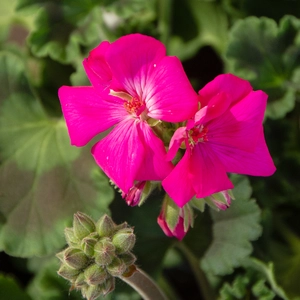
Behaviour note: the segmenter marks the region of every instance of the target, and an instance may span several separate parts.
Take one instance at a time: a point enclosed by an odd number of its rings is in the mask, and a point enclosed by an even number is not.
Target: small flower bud
[[[70,247],[74,246],[78,244],[80,240],[76,237],[74,232],[73,228],[65,228],[64,232],[67,243]]]
[[[136,259],[135,255],[130,252],[125,253],[121,254],[118,257],[124,262],[127,267],[133,265],[136,260]]]
[[[127,267],[126,265],[120,258],[116,257],[115,257],[111,263],[107,266],[106,267],[108,272],[113,276],[120,276],[126,271]]]
[[[101,237],[107,237],[111,236],[114,231],[116,225],[108,215],[104,215],[104,216],[100,218],[96,224],[96,230],[100,236]]]
[[[85,277],[83,272],[81,272],[77,277],[74,283],[74,288],[79,289],[77,288],[81,288],[86,285],[85,281]]]
[[[102,292],[104,296],[106,295],[115,289],[115,278],[111,276],[109,276],[109,277],[105,282],[101,284]]]
[[[160,215],[158,217],[157,221],[159,225],[167,236],[171,237],[175,237],[180,240],[182,240],[186,234],[189,228],[193,226],[193,211],[188,203],[183,207],[178,207],[170,197],[166,195]]]
[[[65,250],[62,251],[56,254],[56,256],[62,263],[66,262],[64,260],[64,256]]]
[[[75,281],[77,277],[80,272],[81,271],[73,268],[72,268],[65,264],[62,264],[57,273],[64,278],[73,282],[74,281]]]
[[[87,264],[89,260],[87,256],[79,249],[73,248],[67,248],[64,253],[64,260],[66,263],[68,265],[73,268],[77,269],[81,269],[85,267]]]
[[[84,289],[82,289],[82,291],[83,297],[87,298],[89,300],[94,300],[96,299],[103,294],[102,289],[102,287],[98,285],[90,285],[92,286],[88,286]]]
[[[106,271],[103,267],[96,264],[93,264],[91,265],[85,269],[84,274],[85,280],[88,285],[97,285],[102,283],[106,280],[108,275]]]
[[[224,191],[223,191],[216,193],[204,198],[205,202],[211,207],[216,210],[225,210],[229,207],[231,203],[231,199],[234,199],[233,195],[231,191],[232,190],[226,190]]]
[[[84,252],[88,257],[92,257],[94,254],[94,247],[98,240],[98,234],[96,233],[92,233],[86,237],[82,239],[81,243],[81,247]]]
[[[90,217],[83,213],[79,212],[77,212],[74,216],[73,223],[73,227],[75,235],[78,239],[81,239],[85,237],[90,234],[90,233],[95,231],[95,224],[93,220]]]
[[[116,248],[117,253],[121,254],[122,253],[130,251],[133,247],[135,243],[136,239],[132,228],[123,228],[125,229],[121,229],[113,236],[112,241],[112,242]]]
[[[111,242],[109,238],[103,238],[95,244],[94,248],[94,252],[95,262],[99,265],[106,265],[110,264],[115,256],[115,247]]]

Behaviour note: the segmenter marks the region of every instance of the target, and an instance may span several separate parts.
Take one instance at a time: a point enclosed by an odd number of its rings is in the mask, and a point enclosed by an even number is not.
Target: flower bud
[[[96,224],[96,229],[100,237],[107,237],[111,236],[114,231],[116,225],[108,215],[104,215],[104,216],[100,218]]]
[[[75,235],[73,228],[65,228],[64,232],[67,243],[70,247],[77,245],[79,242],[79,240]]]
[[[121,258],[115,257],[112,262],[108,265],[106,267],[108,272],[113,276],[120,276],[126,271],[127,267],[126,264],[120,259]]]
[[[69,266],[76,269],[81,269],[85,267],[88,263],[89,259],[88,258],[80,249],[72,248],[67,248],[64,253],[64,260],[68,266]]]
[[[120,254],[118,257],[124,262],[127,267],[131,266],[136,260],[136,259],[135,255],[130,252],[125,252],[127,253]]]
[[[234,197],[231,190],[227,190],[223,191],[216,193],[204,198],[204,201],[211,207],[216,210],[225,210],[229,207],[231,203],[231,199],[234,199]]]
[[[103,238],[95,244],[94,249],[95,262],[99,265],[106,265],[110,264],[115,256],[115,247],[111,242],[109,238]]]
[[[71,281],[75,281],[77,277],[80,272],[81,271],[73,268],[72,268],[65,264],[62,264],[57,273],[64,278]]]
[[[87,298],[89,300],[94,300],[96,299],[103,294],[102,289],[102,287],[98,285],[93,285],[89,286],[86,286],[83,290],[82,288],[82,293],[83,297]]]
[[[81,288],[86,285],[84,273],[82,271],[77,277],[74,283],[74,288],[79,289],[77,288]]]
[[[60,261],[60,262],[64,263],[65,261],[64,260],[64,256],[65,250],[62,251],[56,254],[56,256]]]
[[[81,247],[84,252],[88,257],[92,257],[94,254],[94,247],[97,242],[99,237],[97,233],[92,233],[86,237],[82,239],[81,243]]]
[[[126,203],[131,206],[134,206],[142,204],[142,203],[139,202],[144,202],[145,200],[144,198],[144,201],[141,201],[143,196],[143,192],[146,185],[146,181],[139,181],[131,188],[127,194],[126,195],[123,191],[122,194],[122,198],[125,199]]]
[[[125,229],[121,229],[113,236],[112,241],[112,242],[116,248],[116,252],[120,254],[126,252],[130,251],[133,247],[135,243],[136,239],[132,228],[123,228]]]
[[[85,269],[84,274],[85,280],[88,285],[97,285],[103,283],[106,279],[108,275],[106,271],[103,267],[96,264],[93,264],[91,265]]]
[[[175,237],[180,240],[182,240],[186,234],[189,228],[193,226],[193,211],[188,204],[181,208],[177,206],[171,198],[167,194],[164,200],[162,209],[158,217],[157,221],[159,225],[166,235],[170,237]]]
[[[105,282],[101,284],[101,287],[103,296],[107,295],[109,293],[114,290],[115,286],[115,278],[111,276],[105,281]]]
[[[95,224],[93,220],[90,217],[83,213],[79,212],[77,212],[74,216],[73,223],[73,227],[75,235],[78,239],[81,239],[85,237],[90,234],[90,233],[95,231]]]

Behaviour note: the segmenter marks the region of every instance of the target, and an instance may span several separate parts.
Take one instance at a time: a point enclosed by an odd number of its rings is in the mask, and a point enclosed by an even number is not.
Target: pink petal
[[[174,158],[182,143],[186,138],[186,127],[181,127],[176,130],[171,139],[169,146],[169,150],[166,156],[166,160],[170,161]]]
[[[210,120],[215,119],[221,116],[229,107],[231,103],[231,101],[226,93],[222,92],[220,92],[211,99],[207,105],[202,108],[195,114],[194,123],[194,124],[190,120],[187,127],[190,129],[195,125],[208,123]]]
[[[180,61],[177,57],[166,57],[156,64],[155,70],[152,74],[152,76],[148,78],[144,87],[144,91],[146,94],[146,105],[148,109],[148,115],[152,118],[169,122],[181,122],[193,117],[198,108],[198,97],[196,93],[193,89],[184,71]]]
[[[105,57],[105,53],[109,50],[110,46],[110,42],[104,41],[98,46],[90,52],[88,58],[83,61],[83,64],[88,77],[93,86],[102,90],[109,86],[112,79],[112,74],[109,66],[106,61]]]
[[[158,181],[162,180],[171,172],[173,168],[173,164],[167,161],[166,160],[166,151],[163,143],[153,132],[149,125],[143,122],[140,122],[138,127],[140,140],[143,141],[145,148],[144,156],[145,158],[141,167],[136,177],[136,180],[144,181],[145,180],[158,180]]]
[[[270,176],[275,172],[276,168],[271,157],[265,142],[262,126],[261,130],[258,136],[258,140],[255,148],[253,152],[249,152],[238,149],[234,147],[229,147],[226,145],[212,145],[211,147],[221,161],[225,168],[227,172],[250,175],[255,176]]]
[[[231,107],[230,110],[225,113],[218,118],[210,121],[207,125],[208,131],[207,135],[209,143],[223,145],[225,145],[247,151],[253,151],[257,142],[258,137],[260,133],[267,101],[267,95],[261,91],[252,91],[243,99]]]
[[[154,69],[154,65],[158,63],[165,55],[166,51],[164,45],[159,41],[149,36],[138,34],[131,34],[122,37],[111,44],[109,50],[106,54],[106,60],[111,69],[113,74],[117,81],[123,88],[126,91],[133,96],[142,96],[147,82],[151,76]],[[111,88],[116,89],[112,84]]]
[[[206,106],[213,97],[218,93],[223,92],[229,95],[232,102],[233,103],[243,98],[253,90],[249,82],[231,74],[223,74],[218,76],[199,91],[200,100],[202,107]]]
[[[192,175],[192,181],[193,187],[196,193],[197,198],[203,198],[215,193],[225,190],[232,189],[233,185],[227,176],[226,171],[222,163],[214,153],[208,143],[199,143],[194,147],[193,152],[190,159],[190,171]]]
[[[131,187],[133,187],[137,174],[145,159],[145,151],[143,143],[140,139],[138,125],[138,121],[129,117],[128,118],[119,123],[107,136],[92,147],[92,153],[97,163],[111,180],[126,194],[128,193]]]
[[[62,108],[63,113],[66,121],[72,145],[83,146],[89,142],[94,136],[106,130],[117,123],[128,115],[123,105],[123,101],[121,99],[103,94],[98,93],[93,87],[70,87],[64,86],[60,88],[58,93]]]
[[[162,185],[165,190],[170,197],[179,207],[183,207],[186,203],[190,201],[193,196],[195,195],[195,191],[193,187],[192,182],[193,175],[190,171],[190,158],[191,154],[189,149],[187,149],[183,157],[175,167],[171,173],[162,181]]]

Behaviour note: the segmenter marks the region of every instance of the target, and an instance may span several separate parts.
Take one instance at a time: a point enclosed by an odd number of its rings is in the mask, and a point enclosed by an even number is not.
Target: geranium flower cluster
[[[119,39],[112,43],[105,41],[91,51],[83,64],[92,86],[76,87],[63,86],[59,90],[59,97],[72,144],[79,147],[84,146],[98,134],[110,130],[108,134],[94,145],[91,152],[96,162],[110,179],[122,192],[123,197],[129,205],[137,205],[151,192],[151,182],[160,182],[167,195],[158,222],[166,234],[182,239],[192,224],[191,210],[187,207],[192,199],[209,199],[220,209],[226,209],[230,204],[229,191],[233,186],[227,174],[230,172],[258,176],[270,176],[276,171],[265,141],[262,124],[268,96],[263,91],[254,91],[248,82],[230,74],[220,75],[196,93],[190,83],[178,58],[166,55],[166,49],[161,42],[151,37],[139,34],[130,34]],[[176,220],[169,220],[167,212],[170,205],[177,210]]]

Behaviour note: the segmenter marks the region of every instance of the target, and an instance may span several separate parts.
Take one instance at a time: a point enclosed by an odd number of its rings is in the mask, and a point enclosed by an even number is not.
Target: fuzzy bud
[[[125,222],[117,226],[109,216],[105,215],[96,223],[88,216],[80,212],[74,214],[73,228],[65,228],[65,236],[69,246],[64,250],[60,252],[55,256],[60,260],[61,265],[58,271],[59,275],[70,281],[71,285],[70,291],[76,289],[81,291],[83,297],[89,300],[96,300],[100,295],[104,296],[115,289],[115,277],[122,276],[131,276],[136,270],[135,264],[136,258],[130,251],[133,247],[135,242],[135,236],[131,227]]]
[[[115,257],[111,263],[107,266],[107,271],[113,276],[120,276],[126,271],[127,267],[126,264],[120,259],[121,258]]]
[[[67,248],[64,253],[64,260],[68,266],[69,266],[78,270],[83,268],[87,265],[89,260],[87,256],[79,249],[73,248]]]
[[[90,217],[83,213],[79,212],[78,211],[75,215],[74,213],[73,223],[73,227],[75,235],[78,239],[81,239],[89,235],[90,233],[95,231],[95,224],[93,220]]]
[[[103,238],[95,244],[94,248],[95,262],[100,265],[106,265],[110,264],[115,256],[115,247],[112,243],[109,238]]]
[[[76,237],[74,232],[73,228],[65,228],[64,232],[67,243],[70,247],[71,247],[79,243],[80,240]]]
[[[194,217],[193,216],[193,211],[187,203],[184,207],[178,207],[170,197],[166,194],[163,204],[162,209],[158,217],[157,221],[159,225],[167,236],[171,237],[175,237],[180,240],[182,240],[186,234],[189,228],[193,226]]]
[[[96,264],[93,264],[91,265],[85,269],[84,274],[85,280],[88,285],[97,285],[102,283],[106,280],[108,275],[105,269],[102,267]]]
[[[112,242],[116,248],[117,253],[121,254],[126,252],[131,251],[135,243],[136,239],[132,228],[123,228],[125,229],[121,229],[113,236],[112,241]]]
[[[115,278],[111,276],[105,281],[105,282],[101,284],[101,286],[102,292],[104,296],[114,290],[115,286]]]
[[[103,294],[102,289],[102,287],[98,285],[93,285],[89,286],[86,286],[83,290],[82,288],[82,293],[83,297],[87,298],[89,300],[94,300],[96,299]]]
[[[135,255],[130,252],[125,252],[127,253],[120,254],[119,257],[125,264],[128,267],[135,263],[136,259]]]
[[[73,268],[72,268],[65,264],[62,264],[57,273],[64,278],[71,281],[75,281],[77,277],[80,272],[81,271]]]
[[[100,236],[101,237],[108,237],[112,235],[114,231],[116,225],[108,215],[104,215],[104,216],[100,218],[96,224],[96,230]]]
[[[98,234],[96,233],[92,233],[86,237],[82,239],[81,243],[81,247],[84,252],[88,257],[92,257],[94,254],[94,247],[98,240]]]

